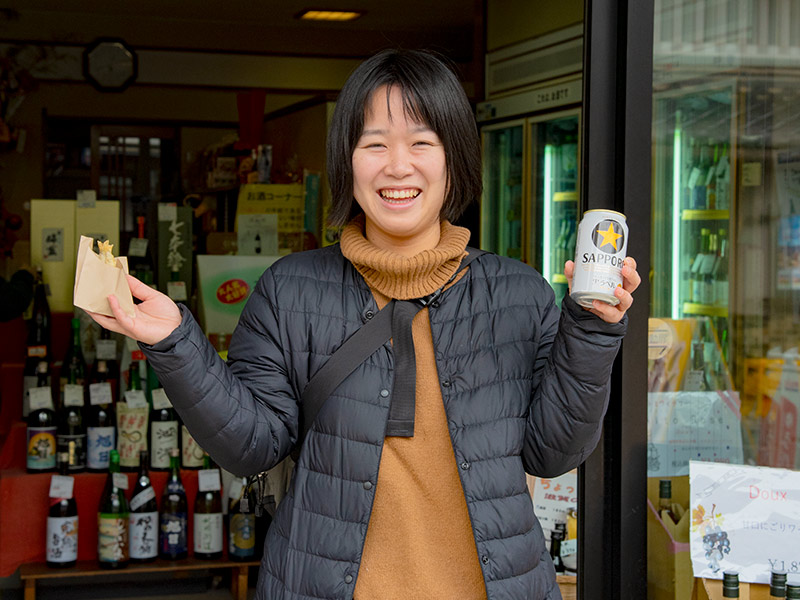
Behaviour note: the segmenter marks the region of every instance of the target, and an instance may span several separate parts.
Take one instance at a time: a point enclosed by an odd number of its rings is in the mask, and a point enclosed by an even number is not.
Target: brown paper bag
[[[115,266],[108,265],[92,250],[93,238],[81,236],[77,255],[74,294],[73,301],[74,305],[85,310],[114,317],[106,296],[113,294],[118,298],[122,310],[133,318],[135,314],[132,296],[125,276],[128,272],[127,257],[117,257]]]

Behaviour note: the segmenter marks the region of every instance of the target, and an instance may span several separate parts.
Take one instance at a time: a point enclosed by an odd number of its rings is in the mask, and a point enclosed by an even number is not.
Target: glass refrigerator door
[[[533,208],[528,238],[530,263],[539,270],[555,290],[558,305],[569,289],[563,272],[565,262],[574,258],[577,228],[579,194],[578,189],[578,137],[580,125],[580,114],[577,110],[530,120],[531,160],[531,193]]]
[[[655,173],[653,224],[653,316],[687,324],[686,356],[681,369],[670,375],[672,381],[659,383],[653,391],[696,391],[732,389],[727,363],[730,345],[728,320],[729,310],[729,289],[728,278],[731,223],[731,210],[734,136],[733,87],[729,82],[712,86],[682,88],[677,92],[654,97]]]
[[[504,256],[524,260],[522,242],[523,218],[523,185],[524,121],[515,121],[488,127],[482,131],[484,160],[484,194],[481,210],[481,248]]]

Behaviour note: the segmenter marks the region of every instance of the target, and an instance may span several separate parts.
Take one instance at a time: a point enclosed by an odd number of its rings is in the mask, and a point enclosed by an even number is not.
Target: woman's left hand
[[[633,303],[632,293],[641,284],[641,278],[636,269],[636,260],[629,256],[624,260],[622,270],[623,286],[615,288],[614,294],[620,301],[615,307],[598,300],[593,300],[593,307],[585,309],[609,323],[618,323]],[[568,260],[565,264],[564,273],[568,281],[569,291],[571,292],[574,270],[574,262]]]

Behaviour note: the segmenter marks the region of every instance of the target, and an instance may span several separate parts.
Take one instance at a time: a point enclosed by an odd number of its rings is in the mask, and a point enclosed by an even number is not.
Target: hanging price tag
[[[177,220],[177,206],[172,203],[158,203],[158,221],[167,221],[171,222]]]
[[[53,406],[51,389],[48,387],[37,387],[29,389],[29,401],[30,411],[33,411],[41,409],[48,409],[53,410]]]
[[[561,542],[560,556],[564,557],[572,555],[576,553],[578,549],[577,544],[577,539],[573,539],[567,540]]]
[[[96,341],[96,358],[100,360],[116,360],[117,356],[117,352],[116,341],[111,339],[105,340],[101,339]]]
[[[65,407],[76,406],[80,407],[84,405],[84,386],[76,384],[66,384],[64,388],[64,398],[63,403]]]
[[[112,401],[111,383],[105,382],[90,384],[90,405],[110,404]]]
[[[125,490],[129,489],[128,488],[128,477],[123,473],[116,472],[118,473],[113,473],[113,485],[118,488]]]
[[[141,257],[145,257],[147,253],[148,242],[148,238],[132,238],[130,241],[128,256]]]
[[[200,492],[215,491],[221,490],[220,474],[218,469],[206,469],[198,471],[198,489]]]
[[[233,500],[238,499],[242,495],[242,491],[244,487],[243,481],[238,478],[234,478],[229,487],[228,497]]]
[[[168,295],[172,300],[177,301],[184,301],[188,300],[187,290],[185,282],[181,281],[168,281],[167,284],[167,289]]]
[[[141,390],[130,390],[125,392],[125,400],[129,408],[141,408],[147,406],[147,401],[144,392]]]
[[[167,409],[173,407],[164,389],[162,388],[157,388],[151,391],[153,404],[153,408],[157,410]]]
[[[73,498],[74,480],[73,476],[52,475],[49,493],[49,497],[53,498],[68,499]]]

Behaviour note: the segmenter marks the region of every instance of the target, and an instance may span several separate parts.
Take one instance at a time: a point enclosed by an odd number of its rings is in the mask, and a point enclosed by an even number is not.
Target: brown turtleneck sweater
[[[355,600],[429,599],[442,600],[485,600],[486,594],[469,516],[451,442],[438,377],[428,310],[424,308],[414,317],[412,329],[416,358],[416,397],[414,437],[387,437],[383,448],[373,506],[354,595]],[[368,283],[380,309],[392,299],[411,299],[427,295],[444,285],[458,268],[469,238],[469,230],[442,222],[440,243],[435,248],[410,257],[377,248],[364,237],[364,222],[362,216],[347,226],[341,235],[341,251]]]

